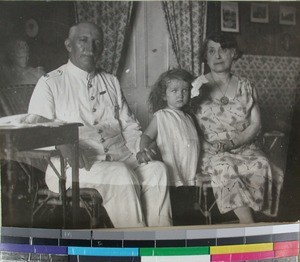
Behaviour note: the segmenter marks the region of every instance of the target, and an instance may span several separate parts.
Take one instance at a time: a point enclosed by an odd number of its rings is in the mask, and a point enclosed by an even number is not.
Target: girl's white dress
[[[167,109],[163,109],[156,112],[155,115],[157,119],[157,126],[158,132],[156,141],[161,153],[163,161],[166,165],[170,174],[169,178],[171,186],[191,186],[196,185],[196,175],[200,149],[199,138],[192,118],[187,114],[180,110]]]

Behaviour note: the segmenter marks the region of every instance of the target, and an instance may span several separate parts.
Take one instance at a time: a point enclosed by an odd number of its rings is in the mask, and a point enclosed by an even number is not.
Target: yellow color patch
[[[260,244],[250,244],[238,245],[234,245],[216,246],[210,247],[210,254],[226,254],[239,253],[254,252],[269,251],[273,251],[273,243],[262,243]]]

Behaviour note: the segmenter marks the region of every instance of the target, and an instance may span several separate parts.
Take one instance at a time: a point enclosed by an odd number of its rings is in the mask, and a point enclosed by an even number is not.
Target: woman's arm
[[[157,120],[155,115],[149,125],[145,131],[141,136],[140,145],[140,150],[137,154],[136,156],[139,163],[148,163],[148,162],[153,160],[154,156],[157,154],[153,148],[151,148],[151,147],[157,136]]]
[[[253,98],[254,102],[253,106],[251,110],[250,119],[250,123],[248,127],[243,131],[237,134],[236,137],[232,138],[232,140],[235,145],[235,147],[238,147],[253,140],[261,130],[261,123],[260,112],[258,104],[258,99],[256,90],[253,87]]]
[[[261,123],[260,112],[258,104],[258,99],[256,90],[253,87],[253,102],[254,100],[253,106],[250,113],[250,123],[248,127],[244,130],[236,134],[237,135],[230,140],[227,140],[217,141],[214,145],[217,151],[229,151],[232,149],[237,148],[253,140],[261,130]]]

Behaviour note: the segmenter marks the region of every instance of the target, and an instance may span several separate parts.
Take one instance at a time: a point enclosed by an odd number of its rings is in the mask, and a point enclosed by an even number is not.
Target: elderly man
[[[172,225],[170,199],[167,184],[167,172],[163,163],[155,161],[145,165],[138,165],[136,158],[141,133],[139,124],[130,111],[121,91],[118,80],[112,75],[97,71],[96,64],[103,50],[103,34],[101,28],[91,23],[79,23],[71,28],[65,44],[66,48],[69,53],[69,59],[68,63],[42,77],[37,84],[32,96],[29,107],[29,114],[35,114],[50,119],[57,119],[69,122],[79,122],[83,124],[79,129],[79,140],[80,153],[79,162],[80,170],[79,179],[80,187],[96,188],[103,197],[103,203],[115,227],[167,226]],[[49,167],[46,172],[46,182],[50,190],[58,192],[58,178]],[[67,187],[71,187],[71,170],[67,166]],[[68,148],[64,147],[62,151],[63,155],[70,158]],[[71,166],[73,160],[69,159],[69,163]]]

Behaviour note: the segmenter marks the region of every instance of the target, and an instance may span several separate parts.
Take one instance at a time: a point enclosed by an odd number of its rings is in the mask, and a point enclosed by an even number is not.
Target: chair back
[[[30,100],[32,94],[34,89],[35,85],[29,84],[31,85],[19,85],[9,86],[4,88],[0,88],[0,112],[1,116],[5,116],[19,114],[27,113]]]

